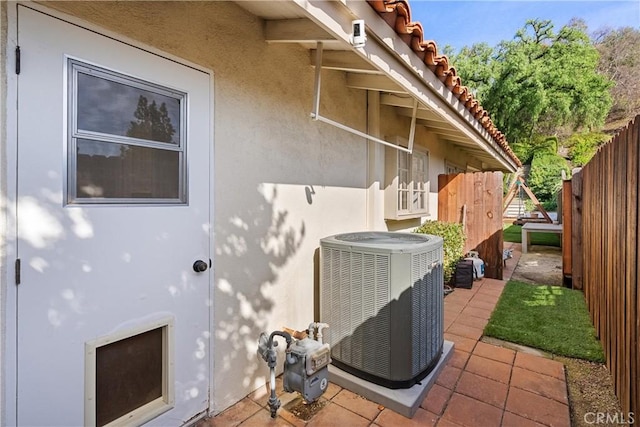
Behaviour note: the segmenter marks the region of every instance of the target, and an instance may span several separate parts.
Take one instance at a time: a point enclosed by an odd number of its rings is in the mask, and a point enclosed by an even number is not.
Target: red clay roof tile
[[[367,0],[369,4],[422,60],[427,66],[465,106],[506,154],[518,166],[522,166],[521,162],[512,150],[503,134],[496,127],[485,110],[473,96],[468,88],[463,85],[454,67],[450,65],[446,55],[439,55],[436,43],[431,40],[424,40],[424,30],[421,23],[411,21],[411,14],[408,0]]]

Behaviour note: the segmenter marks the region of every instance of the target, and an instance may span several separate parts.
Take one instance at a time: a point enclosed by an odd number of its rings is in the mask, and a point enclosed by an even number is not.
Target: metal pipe
[[[277,398],[275,389],[276,387],[275,378],[276,356],[275,346],[277,342],[274,343],[274,336],[280,336],[285,338],[287,343],[287,348],[288,350],[293,339],[289,333],[281,331],[273,331],[270,336],[267,344],[268,352],[267,363],[270,369],[270,387],[271,391],[268,403],[270,410],[271,418],[276,418],[276,413],[281,404],[280,400]]]
[[[313,108],[311,115],[314,119],[319,114],[320,102],[321,78],[322,63],[323,47],[323,43],[319,41],[317,44],[316,54],[315,69],[315,78]]]
[[[331,125],[348,132],[367,139],[393,148],[403,152],[411,153],[410,149],[397,145],[391,143],[367,134],[332,120],[324,117],[317,114],[311,113],[311,117],[315,119]]]

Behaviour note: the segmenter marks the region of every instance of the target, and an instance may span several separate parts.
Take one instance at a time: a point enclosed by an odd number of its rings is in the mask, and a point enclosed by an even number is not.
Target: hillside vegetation
[[[561,173],[586,164],[596,151],[640,112],[640,30],[632,28],[604,29],[590,35],[584,21],[576,19],[557,30],[552,22],[547,20],[530,20],[509,40],[492,47],[484,43],[476,44],[454,52],[447,46],[444,50],[450,57],[464,84],[471,88],[496,125],[505,135],[514,151],[524,164],[531,166],[527,182],[539,199],[549,208],[555,208],[555,196],[561,184]]]

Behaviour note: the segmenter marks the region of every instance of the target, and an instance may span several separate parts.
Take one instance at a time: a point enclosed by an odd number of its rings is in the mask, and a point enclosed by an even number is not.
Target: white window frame
[[[429,151],[415,146],[413,152],[409,153],[391,149],[387,149],[386,154],[385,219],[398,220],[423,217],[429,215],[429,203],[430,181],[429,173],[430,165],[430,156]],[[422,159],[423,170],[417,174],[415,168],[418,157]],[[416,206],[416,200],[422,200],[422,206]],[[420,175],[422,178],[418,184],[416,175]]]
[[[445,161],[445,174],[451,174],[464,173],[465,169],[457,164],[454,163],[449,161]]]

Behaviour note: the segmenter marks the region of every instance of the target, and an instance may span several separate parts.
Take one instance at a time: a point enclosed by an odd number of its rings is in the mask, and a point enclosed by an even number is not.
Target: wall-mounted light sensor
[[[352,33],[351,42],[354,47],[364,47],[366,41],[365,24],[364,20],[353,20],[352,23]]]

